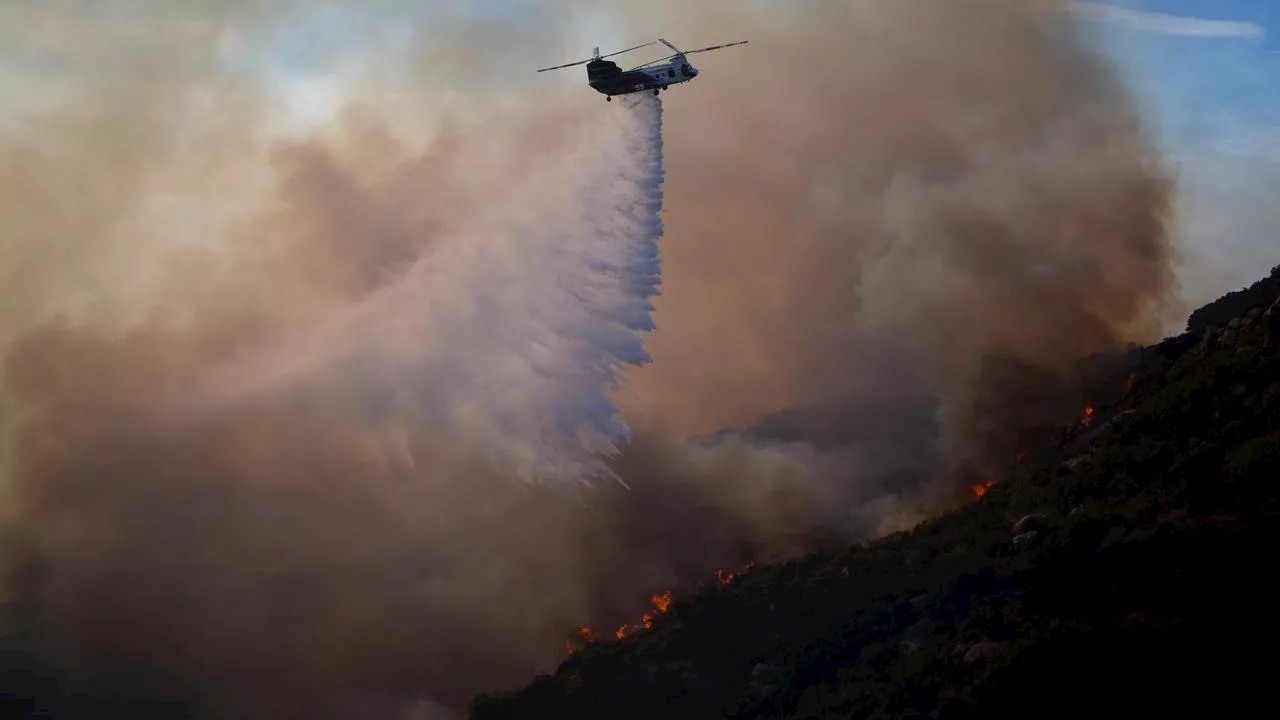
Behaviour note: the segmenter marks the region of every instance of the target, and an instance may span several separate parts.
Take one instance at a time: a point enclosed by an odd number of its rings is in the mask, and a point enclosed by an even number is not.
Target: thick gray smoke
[[[572,34],[558,3],[500,13],[386,0],[365,6],[135,1],[107,9],[71,3],[10,4],[0,10],[0,73],[18,80],[0,132],[0,311],[3,356],[4,642],[44,679],[13,688],[75,718],[168,702],[204,717],[384,717],[459,708],[477,691],[521,683],[555,664],[574,625],[633,621],[651,591],[687,588],[719,567],[801,553],[834,532],[847,541],[897,529],[947,505],[950,470],[1004,451],[1015,426],[1040,421],[1041,409],[1011,413],[1028,378],[1059,378],[1075,359],[1141,337],[1170,292],[1170,250],[1162,228],[1170,190],[1123,91],[1106,65],[1083,48],[1060,2],[903,0],[747,7],[738,2],[597,4],[584,22],[639,41],[660,35],[690,45],[749,38],[751,45],[696,57],[703,75],[666,96],[607,105],[575,76],[531,73],[605,40]],[[297,88],[275,74],[307,54],[320,56],[331,79]],[[523,482],[607,471],[626,483]],[[335,117],[282,111],[285,103],[341,107]],[[650,316],[661,229],[662,291]]]

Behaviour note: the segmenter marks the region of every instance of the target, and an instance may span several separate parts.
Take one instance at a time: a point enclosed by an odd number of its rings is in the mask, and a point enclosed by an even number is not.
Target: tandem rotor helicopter
[[[700,71],[688,62],[686,55],[746,44],[746,40],[686,51],[682,51],[664,39],[660,38],[656,41],[601,56],[598,47],[594,49],[592,58],[538,70],[540,72],[571,67],[587,63],[588,85],[606,96],[606,101],[611,101],[613,96],[650,91],[655,95],[672,85],[687,82],[698,75]],[[675,54],[623,71],[616,63],[604,59],[660,43],[666,45]]]

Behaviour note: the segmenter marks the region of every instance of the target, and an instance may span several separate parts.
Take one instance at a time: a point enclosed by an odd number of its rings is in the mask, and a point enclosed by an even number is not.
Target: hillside
[[[1271,560],[1280,532],[1280,319],[1279,267],[1267,279],[1195,312],[1184,335],[1124,355],[1085,420],[1066,419],[1062,433],[965,508],[902,533],[847,551],[752,569],[725,586],[715,583],[671,604],[646,633],[589,646],[520,691],[480,697],[473,705],[473,720],[529,718],[835,718],[1152,717],[1175,713],[1222,717],[1267,704],[1261,674],[1277,639],[1268,599]]]

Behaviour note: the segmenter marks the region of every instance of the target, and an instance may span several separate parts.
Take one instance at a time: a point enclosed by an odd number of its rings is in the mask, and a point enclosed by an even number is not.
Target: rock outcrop
[[[1186,330],[1197,333],[1202,333],[1213,327],[1225,328],[1233,319],[1245,315],[1255,307],[1270,305],[1280,294],[1280,266],[1273,268],[1269,276],[1246,288],[1232,292],[1196,310],[1189,317]]]

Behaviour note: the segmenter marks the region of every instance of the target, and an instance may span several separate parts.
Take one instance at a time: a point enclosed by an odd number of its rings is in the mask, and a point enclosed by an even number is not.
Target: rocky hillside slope
[[[592,645],[520,691],[477,698],[473,720],[608,718],[1026,718],[1232,716],[1270,705],[1262,675],[1277,639],[1269,590],[1280,522],[1280,271],[1278,267],[1267,279],[1196,311],[1184,334],[1111,363],[1105,391],[1082,418],[1067,419],[1059,435],[963,509],[875,543],[779,565],[754,567],[725,586],[717,582],[671,604],[644,633]]]

